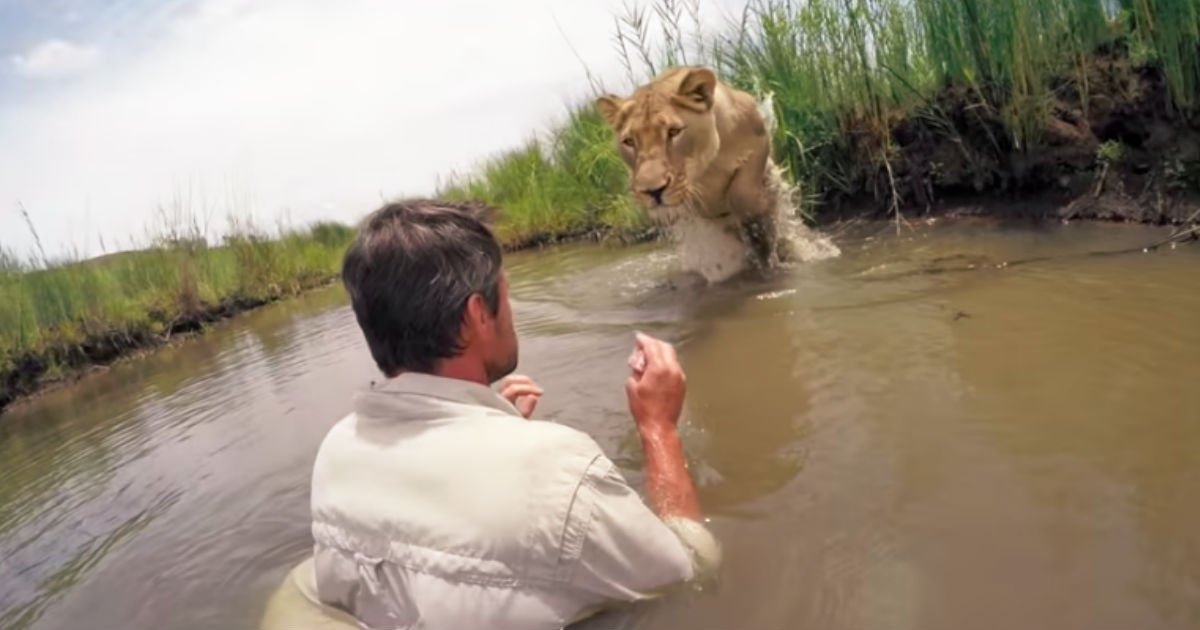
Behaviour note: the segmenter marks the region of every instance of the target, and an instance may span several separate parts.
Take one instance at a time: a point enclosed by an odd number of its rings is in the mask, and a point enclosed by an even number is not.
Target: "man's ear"
[[[468,299],[462,318],[462,340],[464,344],[469,344],[480,330],[484,330],[494,318],[484,296],[480,293],[473,293]]]
[[[709,111],[712,107],[714,102],[714,95],[717,79],[714,73],[710,69],[698,67],[690,70],[681,82],[675,100],[678,104],[701,113]]]
[[[620,114],[626,102],[625,99],[610,95],[605,95],[598,98],[595,103],[596,108],[605,120],[608,125],[615,130],[619,123]]]

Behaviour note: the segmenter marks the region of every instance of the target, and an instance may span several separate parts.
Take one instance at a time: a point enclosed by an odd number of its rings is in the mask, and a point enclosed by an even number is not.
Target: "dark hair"
[[[456,356],[462,351],[460,334],[466,305],[471,294],[481,293],[493,315],[498,312],[502,252],[499,243],[485,222],[496,210],[481,203],[459,203],[422,199],[407,199],[386,204],[367,216],[343,258],[342,277],[358,322],[378,368],[390,378],[401,371],[431,372],[437,360]]]

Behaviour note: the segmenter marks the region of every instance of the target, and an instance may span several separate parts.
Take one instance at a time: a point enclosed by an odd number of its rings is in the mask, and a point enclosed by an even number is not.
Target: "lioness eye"
[[[627,137],[622,140],[623,144],[631,148],[635,147],[634,146],[634,141],[632,137]]]
[[[668,129],[668,138],[674,138],[682,131],[682,127],[672,127]]]

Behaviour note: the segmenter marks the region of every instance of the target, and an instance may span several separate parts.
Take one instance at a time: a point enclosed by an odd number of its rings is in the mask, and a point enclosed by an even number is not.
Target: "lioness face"
[[[605,96],[597,100],[597,107],[616,135],[621,155],[631,171],[630,185],[633,195],[653,220],[664,224],[678,218],[677,209],[696,197],[697,180],[717,154],[719,143],[713,111],[716,77],[710,70],[702,68],[679,68],[640,88],[629,98]]]

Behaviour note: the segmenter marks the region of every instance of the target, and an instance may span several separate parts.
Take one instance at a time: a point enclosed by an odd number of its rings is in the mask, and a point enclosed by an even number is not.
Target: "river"
[[[575,245],[507,256],[521,346],[520,368],[546,388],[539,416],[587,430],[640,488],[640,447],[625,411],[622,384],[635,328],[676,342],[689,380],[683,434],[704,508],[726,551],[721,581],[704,590],[614,612],[583,625],[587,628],[816,628],[829,629],[1200,628],[1200,246],[1110,256],[1082,256],[1087,251],[1131,248],[1163,237],[1165,228],[1090,224],[1036,226],[947,219],[895,236],[888,225],[863,225],[836,235],[842,256],[706,288],[673,271],[674,253],[668,244],[615,247]],[[377,376],[339,286],[264,308],[217,326],[205,335],[125,363],[12,409],[0,421],[0,629],[253,629],[267,595],[310,548],[307,498],[311,462],[324,432],[348,409],[351,392]]]

